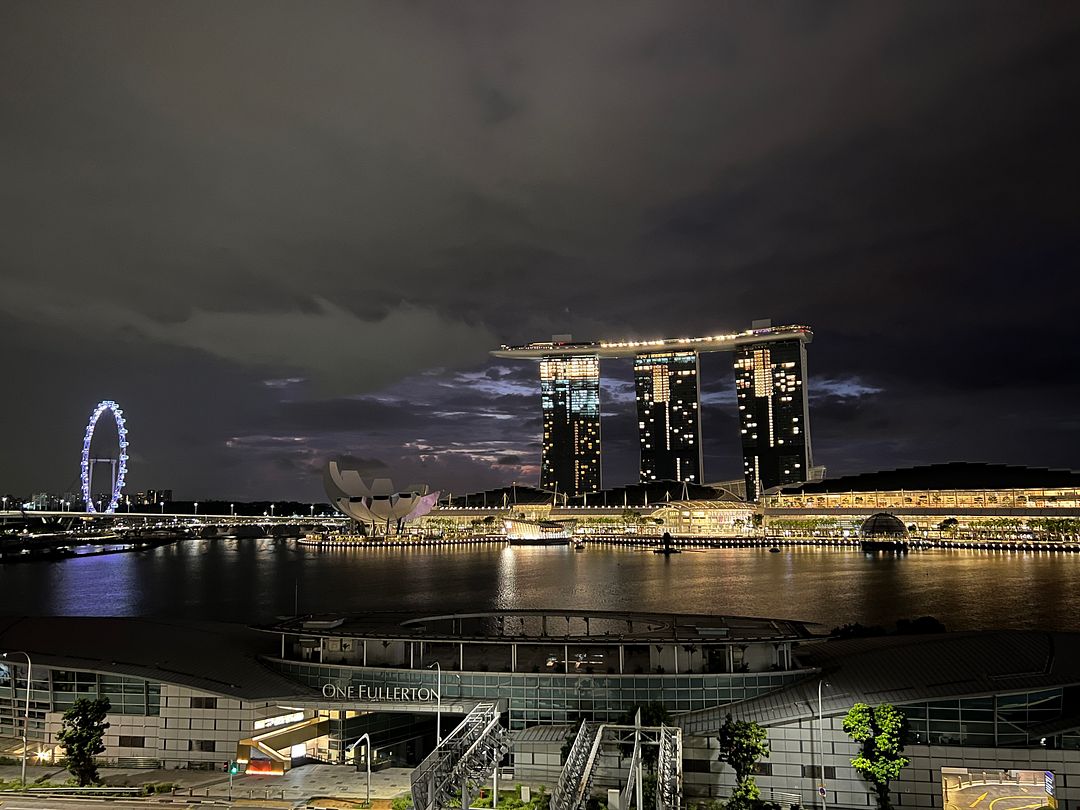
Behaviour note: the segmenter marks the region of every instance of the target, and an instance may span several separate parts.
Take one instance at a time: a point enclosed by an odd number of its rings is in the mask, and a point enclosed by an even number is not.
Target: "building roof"
[[[126,617],[25,617],[21,618],[0,618],[0,650],[28,652],[34,664],[115,674],[182,686],[224,696],[250,700],[313,697],[315,692],[274,672],[258,660],[259,655],[276,655],[279,651],[272,638],[239,624],[173,621]],[[14,657],[16,665],[21,656]]]
[[[630,357],[640,354],[680,351],[712,352],[733,350],[738,347],[773,341],[797,339],[809,344],[813,338],[812,329],[802,324],[748,329],[741,332],[700,337],[684,338],[666,338],[650,340],[638,340],[575,342],[570,340],[553,340],[515,346],[505,345],[491,352],[492,356],[510,359],[535,359],[554,356],[596,355],[600,357]]]
[[[577,727],[571,723],[564,725],[535,725],[512,732],[512,736],[515,744],[526,744],[530,743],[537,744],[563,743],[577,732]]]
[[[616,612],[545,609],[520,609],[429,616],[373,613],[307,616],[296,617],[258,628],[269,632],[308,636],[361,638],[385,640],[420,640],[434,642],[549,644],[553,641],[575,644],[630,643],[716,643],[765,640],[776,641],[804,639],[811,636],[806,622],[770,618],[637,612]]]
[[[818,711],[818,682],[822,682],[822,714],[831,716],[845,714],[855,702],[898,704],[1029,691],[1080,684],[1080,633],[1056,633],[1025,631],[994,631],[877,637],[815,643],[801,646],[796,655],[798,662],[814,673],[785,688],[741,703],[680,715],[677,723],[690,733],[705,733],[716,728],[727,714],[770,726],[815,717]]]
[[[490,509],[495,510],[520,506],[540,506],[554,503],[558,507],[606,507],[612,509],[637,508],[647,505],[653,507],[669,501],[690,500],[715,504],[722,501],[737,505],[746,503],[737,495],[721,487],[670,480],[661,480],[644,483],[634,483],[574,497],[566,497],[563,493],[522,485],[507,486],[453,497],[440,503],[440,507],[444,512],[449,508]]]
[[[454,508],[489,508],[496,509],[512,507],[516,505],[541,505],[551,503],[555,493],[550,491],[530,486],[513,484],[484,491],[454,496],[448,492],[448,499],[441,501],[442,506]]]
[[[672,501],[686,500],[709,501],[728,501],[737,504],[745,503],[730,491],[710,486],[672,480],[661,480],[644,483],[636,483],[607,489],[600,492],[581,495],[567,499],[567,504],[573,506],[583,506],[637,507],[647,504],[651,506]]]
[[[1080,472],[1062,469],[1037,468],[999,464],[960,462],[950,462],[838,477],[784,488],[780,494],[792,495],[803,494],[915,490],[983,490],[1061,488],[1080,487]]]
[[[907,529],[902,521],[889,513],[876,513],[865,520],[861,525],[859,531],[860,535],[867,537],[887,536],[892,537],[906,537]]]

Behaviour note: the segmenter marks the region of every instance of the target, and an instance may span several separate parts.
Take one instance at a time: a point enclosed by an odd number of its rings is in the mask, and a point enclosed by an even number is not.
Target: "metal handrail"
[[[495,752],[501,748],[505,753],[507,732],[500,724],[500,711],[497,703],[486,702],[478,704],[465,718],[411,774],[411,783],[414,806],[421,810],[445,807],[453,791],[469,779],[489,774],[496,766]]]
[[[627,783],[621,794],[619,807],[625,810],[629,810],[631,800],[632,800],[637,781],[636,777],[637,769],[641,764],[643,750],[639,738],[635,740],[635,744],[629,767],[630,778],[628,778]]]
[[[553,810],[563,810],[567,807],[568,795],[574,792],[573,788],[581,777],[582,772],[586,764],[591,747],[593,737],[597,733],[598,725],[582,722],[567,757],[566,763],[553,790],[550,802]]]
[[[682,744],[681,729],[662,725],[660,736],[660,747],[657,767],[658,771],[656,802],[657,810],[678,810],[681,804],[682,794]]]

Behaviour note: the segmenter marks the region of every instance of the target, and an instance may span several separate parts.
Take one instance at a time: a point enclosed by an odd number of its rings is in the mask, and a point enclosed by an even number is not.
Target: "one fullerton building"
[[[556,336],[550,341],[503,347],[491,353],[498,358],[539,360],[543,430],[540,486],[573,497],[601,491],[601,440],[600,359],[633,357],[640,449],[640,479],[643,484],[664,479],[703,484],[699,357],[702,352],[734,351],[735,380],[747,500],[755,500],[772,488],[808,480],[812,462],[806,383],[806,347],[814,335],[808,326],[792,325],[774,327],[767,321],[755,321],[751,329],[738,333],[706,337],[614,342],[572,342],[569,335]]]

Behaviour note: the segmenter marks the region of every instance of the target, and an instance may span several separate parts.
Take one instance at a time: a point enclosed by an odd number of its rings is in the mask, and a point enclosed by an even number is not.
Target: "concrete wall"
[[[107,716],[110,727],[103,738],[107,750],[100,756],[106,760],[134,757],[142,757],[163,761],[165,768],[208,767],[221,768],[224,763],[235,758],[238,740],[252,736],[256,720],[283,713],[275,704],[245,702],[194,690],[163,684],[161,688],[161,703],[160,716],[127,715],[112,713]],[[54,740],[61,727],[63,713],[49,712],[46,719],[47,739]],[[191,697],[216,698],[216,709],[191,708]],[[120,736],[143,738],[143,747],[119,747]],[[213,742],[213,751],[199,751],[196,741]]]
[[[1080,810],[1080,751],[916,745],[907,747],[905,753],[912,762],[893,785],[893,802],[896,807],[935,808],[942,810],[941,767],[1002,770],[1022,769],[1055,771],[1060,810]],[[821,806],[816,793],[821,758],[818,748],[818,727],[815,720],[768,728],[772,756],[767,761],[772,773],[755,777],[764,798],[785,799],[796,796],[803,807]],[[859,808],[876,806],[871,790],[849,763],[858,749],[842,730],[840,717],[826,718],[823,734],[825,766],[835,768],[835,777],[827,780],[829,808]],[[727,798],[734,786],[734,775],[729,767],[718,761],[716,737],[684,737],[684,797],[689,801],[709,797]],[[560,771],[560,743],[524,743],[515,748],[515,779],[554,786]],[[595,783],[598,789],[613,785],[626,777],[616,756],[605,757]],[[803,765],[813,766],[814,776],[803,776]]]
[[[1022,769],[1055,771],[1057,778],[1059,806],[1063,810],[1080,807],[1080,751],[914,745],[904,751],[911,762],[893,785],[893,805],[901,807],[942,808],[941,767],[1003,770]],[[818,728],[816,720],[768,728],[772,756],[767,760],[773,773],[755,777],[764,794],[770,790],[800,795],[802,806],[821,805],[816,793],[818,777],[802,777],[802,765],[812,765],[817,775],[821,760],[818,750]],[[835,769],[835,778],[827,780],[829,807],[871,807],[876,804],[867,783],[855,772],[850,763],[858,748],[841,729],[842,717],[825,718],[823,735],[824,765]],[[732,770],[716,760],[717,754],[715,737],[684,737],[684,760],[691,761],[684,774],[686,796],[716,795],[727,796],[734,785]]]

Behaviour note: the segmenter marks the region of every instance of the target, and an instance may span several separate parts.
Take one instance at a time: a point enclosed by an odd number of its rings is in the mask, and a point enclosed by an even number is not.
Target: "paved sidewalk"
[[[362,800],[366,794],[366,771],[356,771],[352,766],[312,764],[292,769],[282,776],[238,775],[234,780],[232,798],[261,800],[274,799],[295,802],[317,798],[336,798]],[[409,792],[411,768],[389,768],[371,773],[371,799],[390,799]],[[229,787],[227,779],[222,782],[193,790],[194,797],[228,798]]]
[[[137,786],[150,783],[173,782],[185,789],[206,786],[223,780],[227,781],[227,775],[219,771],[205,771],[181,769],[149,769],[100,767],[99,774],[103,783],[110,786]],[[54,765],[45,766],[28,764],[26,774],[27,784],[31,786],[39,780],[45,780],[55,784],[62,784],[72,777],[65,768]],[[0,780],[18,781],[20,777],[21,765],[0,765]]]

